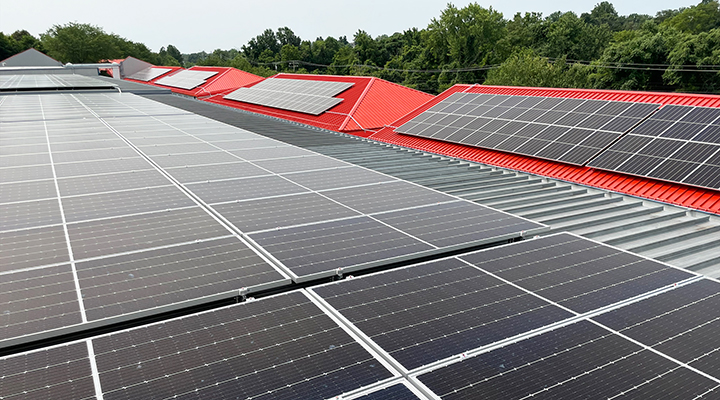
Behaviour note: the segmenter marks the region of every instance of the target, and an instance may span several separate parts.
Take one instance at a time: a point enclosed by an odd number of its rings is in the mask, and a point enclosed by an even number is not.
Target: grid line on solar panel
[[[587,165],[592,167],[697,186],[715,189],[720,188],[720,122],[720,109],[700,107],[667,105],[614,144],[605,152]]]
[[[545,100],[523,96],[498,96],[468,93],[464,94],[456,93],[396,129],[400,133],[517,153],[582,165],[657,108],[655,104],[628,103],[591,100],[561,99],[547,110],[533,109]],[[564,127],[567,131],[562,134],[543,138],[540,147],[534,142],[553,127]],[[481,104],[472,108],[471,99]]]
[[[497,248],[492,251],[481,251],[459,257],[467,262],[575,312],[584,313],[661,288],[670,286],[694,277],[691,273],[608,246],[569,234],[559,234]],[[560,255],[547,251],[552,249],[559,251]]]
[[[428,364],[572,317],[573,314],[489,275],[455,258],[440,260],[311,289],[408,370]]]
[[[581,321],[456,363],[419,375],[418,379],[443,399],[474,399],[480,394],[492,398],[521,399],[540,395],[558,398],[614,398],[620,396],[639,398],[695,397],[718,387],[717,382],[700,375],[587,321]]]
[[[296,399],[303,398],[330,398],[391,377],[392,373],[378,360],[299,291],[189,316],[92,339],[101,382],[105,398],[167,397],[188,394],[211,398],[222,398],[229,394],[246,398]]]

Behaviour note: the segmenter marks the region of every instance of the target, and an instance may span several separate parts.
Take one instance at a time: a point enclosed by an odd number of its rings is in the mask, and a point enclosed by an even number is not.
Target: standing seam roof
[[[433,99],[432,95],[389,82],[375,77],[298,74],[291,74],[281,73],[267,79],[294,79],[324,81],[347,82],[355,84],[335,97],[344,99],[341,103],[327,111],[317,116],[286,110],[223,99],[224,93],[218,94],[203,100],[235,108],[267,115],[330,130],[344,132],[351,132],[359,136],[368,136],[389,123],[396,120],[416,108]]]
[[[454,93],[460,92],[551,97],[559,97],[652,103],[712,107],[720,107],[720,96],[672,93],[657,93],[578,89],[551,89],[472,85],[455,85],[424,105],[370,136],[371,139],[433,153],[535,174],[579,184],[613,191],[699,210],[720,215],[720,191],[694,187],[677,183],[671,183],[588,167],[582,167],[520,155],[456,144],[396,133],[395,128],[403,124]]]

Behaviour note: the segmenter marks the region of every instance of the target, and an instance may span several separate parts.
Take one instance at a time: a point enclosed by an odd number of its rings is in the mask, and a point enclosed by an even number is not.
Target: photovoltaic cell
[[[332,275],[335,269],[342,268],[350,271],[362,266],[367,268],[386,263],[391,260],[431,250],[433,247],[372,219],[367,217],[353,218],[251,234],[250,237],[298,276],[309,276],[317,274]]]
[[[294,195],[224,204],[213,207],[232,223],[246,233],[257,231],[310,223],[356,216],[360,214],[342,205],[316,194],[308,193],[304,194]]]
[[[355,85],[352,83],[308,80],[273,78],[268,78],[249,88],[241,88],[223,97],[232,100],[315,115],[321,114],[343,101],[343,99],[333,97]]]
[[[379,220],[402,231],[439,247],[449,247],[512,235],[527,229],[534,229],[537,225],[532,222],[520,219],[510,214],[503,214],[491,209],[479,209],[474,204],[463,201],[455,201],[453,202],[427,206],[373,215]]]
[[[183,89],[190,90],[205,83],[205,81],[219,73],[216,71],[207,71],[185,70],[180,70],[180,71],[172,75],[161,78],[154,82],[155,84]]]
[[[720,362],[718,362],[718,351],[720,351],[720,337],[717,333],[720,329],[720,284],[714,281],[704,279],[626,306],[595,317],[594,320],[618,332],[655,349],[714,377],[720,379]]]
[[[713,390],[717,390],[718,383],[686,368],[587,321],[582,321],[450,365],[419,376],[419,380],[444,400],[475,399],[480,397],[509,399],[540,398],[665,398],[696,398]]]
[[[245,162],[238,162],[234,163],[215,164],[196,166],[192,166],[169,168],[165,171],[182,183],[189,183],[214,180],[219,180],[269,175],[268,172],[252,164]]]
[[[96,399],[96,396],[86,342],[80,342],[72,344],[38,350],[8,357],[0,358],[0,398],[7,399],[72,399],[83,400]]]
[[[69,256],[64,231],[61,225],[49,227],[12,231],[0,232],[0,272],[29,268],[65,262],[69,262]]]
[[[173,70],[169,68],[150,67],[137,72],[127,77],[127,78],[147,82],[159,77]]]
[[[168,398],[175,396],[189,396],[198,398],[293,399],[331,398],[393,376],[384,366],[299,291],[268,298],[133,329],[92,340],[105,399]]]
[[[204,241],[77,263],[78,276],[88,320],[98,320],[151,309],[229,292],[251,287],[286,281],[281,274],[235,237]]]
[[[566,99],[555,99],[521,96],[505,96],[470,93],[455,93],[396,129],[400,133],[521,154],[581,165],[585,164],[612,142],[657,109],[658,105],[594,100]]]
[[[75,259],[80,260],[86,258],[105,256],[123,252],[132,251],[224,236],[229,235],[228,231],[198,207],[151,213],[69,224],[68,230]]]
[[[691,273],[678,269],[617,249],[568,234],[559,234],[462,256],[461,259],[572,310],[579,313],[588,312],[653,290],[671,285],[692,277]]]
[[[456,198],[442,193],[429,190],[423,187],[402,181],[398,181],[374,185],[325,191],[321,194],[346,205],[352,208],[368,214],[405,208],[444,202],[454,201]]]
[[[0,231],[30,228],[48,225],[53,225],[62,223],[59,205],[55,198],[50,200],[45,200],[8,204],[2,206],[2,214],[0,214]]]
[[[307,192],[307,190],[289,181],[277,176],[265,176],[223,181],[218,181],[203,183],[196,183],[187,185],[188,189],[199,196],[204,201],[210,204],[224,202],[242,200],[300,193]]]
[[[63,198],[63,207],[67,222],[76,222],[94,219],[112,217],[187,207],[196,206],[192,200],[173,186],[148,188],[81,196]]]
[[[454,257],[415,266],[340,282],[312,289],[407,369],[413,369],[568,318],[572,314],[480,271]]]
[[[589,166],[646,177],[715,189],[720,188],[720,157],[716,157],[720,152],[720,110],[713,108],[667,105],[638,126],[591,162]]]
[[[0,316],[0,340],[10,339],[82,323],[79,304],[71,267],[67,264],[59,266],[13,272],[1,275],[0,286],[0,300],[3,312]]]
[[[81,75],[69,74],[29,74],[19,75],[3,75],[0,79],[0,91],[35,90],[50,90],[79,88],[88,89],[113,88],[117,85],[108,82]]]
[[[397,179],[392,177],[369,170],[355,166],[338,168],[327,170],[322,170],[283,174],[285,178],[313,190],[323,190],[376,183],[389,182]]]

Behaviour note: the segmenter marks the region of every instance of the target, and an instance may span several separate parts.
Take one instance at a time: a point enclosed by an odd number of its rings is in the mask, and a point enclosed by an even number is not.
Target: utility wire
[[[579,65],[594,68],[598,68],[630,70],[674,72],[693,72],[716,73],[720,72],[720,69],[694,69],[697,68],[720,68],[720,65],[682,65],[627,63],[613,62],[598,64],[589,61],[573,60],[566,60],[569,65]],[[430,69],[426,70],[390,68],[364,64],[328,65],[308,62],[300,60],[291,60],[266,63],[251,62],[251,64],[262,66],[288,64],[302,65],[323,68],[365,68],[384,71],[393,72],[426,73],[445,73],[466,72],[485,71],[499,68],[503,64],[496,64],[474,67],[443,69]],[[552,58],[545,58],[550,62],[554,63],[564,59]]]

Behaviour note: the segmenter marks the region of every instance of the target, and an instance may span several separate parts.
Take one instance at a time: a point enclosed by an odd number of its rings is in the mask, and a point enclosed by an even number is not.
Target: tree
[[[664,71],[658,68],[648,67],[643,68],[633,64],[668,64],[668,55],[680,38],[679,32],[675,29],[664,27],[658,27],[654,22],[647,22],[641,31],[621,32],[616,36],[612,44],[607,47],[596,64],[608,67],[599,68],[594,78],[594,87],[627,90],[648,90],[669,89],[664,85],[663,75]],[[632,64],[625,68],[617,68],[627,64]]]
[[[613,31],[618,31],[622,29],[622,20],[612,4],[606,1],[597,4],[590,13],[584,13],[580,16],[587,24],[600,26],[601,25],[606,25]]]
[[[486,9],[476,3],[472,3],[460,10],[451,4],[442,12],[440,18],[432,20],[427,29],[428,33],[428,45],[440,64],[449,64],[460,67],[466,67],[476,65],[482,65],[497,61],[502,57],[497,45],[506,34],[505,23],[502,14],[490,8]]]
[[[716,92],[720,91],[720,73],[716,72],[713,67],[702,67],[720,65],[720,31],[719,27],[696,35],[686,34],[681,37],[669,53],[668,60],[672,66],[664,73],[663,77],[668,84],[678,85],[680,90],[691,91]],[[698,70],[711,70],[707,72],[681,71],[672,71],[676,69],[692,69],[692,65]]]
[[[50,56],[64,63],[96,63],[103,59],[111,59],[116,58],[120,55],[115,42],[111,36],[107,34],[99,27],[93,25],[71,22],[65,25],[55,25],[41,36],[41,41],[43,46],[47,51]]]
[[[602,53],[605,47],[612,37],[612,34],[607,25],[589,25],[572,12],[567,12],[561,16],[556,21],[549,24],[546,35],[547,39],[542,52],[543,55],[554,58],[559,58],[566,57],[567,59],[588,61],[597,59]]]
[[[167,46],[167,52],[168,56],[169,56],[176,60],[178,65],[183,66],[183,59],[182,54],[176,47],[171,44]]]
[[[686,8],[676,15],[664,21],[663,24],[681,31],[696,34],[720,27],[720,3],[716,0],[703,0],[697,5]]]
[[[591,67],[576,64],[568,65],[563,58],[553,63],[546,58],[541,57],[529,50],[525,50],[511,56],[498,68],[490,71],[484,84],[491,85],[550,87],[584,88],[590,85],[589,77],[592,71]]]

